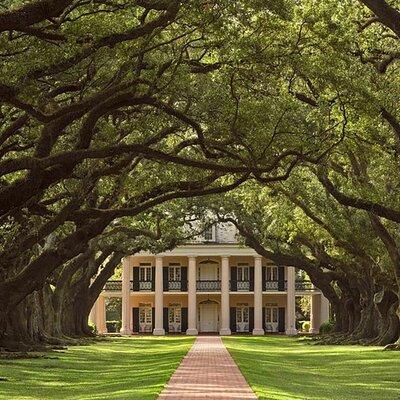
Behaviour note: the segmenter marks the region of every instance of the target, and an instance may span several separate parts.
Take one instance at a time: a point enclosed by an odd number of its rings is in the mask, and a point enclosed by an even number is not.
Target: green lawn
[[[308,344],[305,340],[274,336],[256,337],[225,337],[223,341],[249,383],[260,399],[279,400],[400,400],[400,352],[384,352],[381,348],[357,346],[321,346]]]
[[[10,379],[6,382],[0,381],[0,399],[15,400],[50,400],[77,399],[82,400],[91,399],[136,399],[140,400],[155,399],[192,344],[195,339],[182,336],[173,336],[160,338],[151,337],[113,338],[87,346],[70,347],[64,354],[59,352],[48,354],[55,359],[0,360],[0,377]]]

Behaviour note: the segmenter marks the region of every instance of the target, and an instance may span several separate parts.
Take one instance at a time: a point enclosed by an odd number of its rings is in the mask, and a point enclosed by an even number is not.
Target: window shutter
[[[186,333],[186,331],[188,328],[188,308],[184,307],[186,308],[181,308],[181,319],[182,317],[181,324],[181,331],[182,333]]]
[[[266,310],[265,307],[262,307],[262,326],[265,331],[266,326],[265,321]]]
[[[169,312],[167,311],[169,311],[168,307],[164,307],[163,310],[163,327],[165,331],[165,332],[169,332],[169,314],[168,316]]]
[[[152,270],[151,277],[151,290],[154,291],[155,291],[155,267],[152,267],[151,272]]]
[[[187,267],[181,267],[181,291],[186,291],[188,290],[187,285]]]
[[[266,268],[264,265],[262,268],[262,290],[265,291],[266,291]]]
[[[237,291],[237,267],[231,267],[231,286],[230,290],[233,291]]]
[[[169,290],[169,268],[167,267],[163,267],[163,291],[165,292]]]
[[[250,267],[249,269],[250,275],[250,281],[249,285],[250,287],[250,291],[254,291],[254,267]]]
[[[152,311],[152,328],[154,331],[155,325],[155,309],[153,306]]]
[[[278,312],[278,330],[279,332],[284,333],[285,331],[285,308],[283,307],[279,307]]]
[[[138,309],[137,307],[132,309],[133,311],[133,332],[139,333],[139,307]]]
[[[285,278],[284,280],[285,268],[280,266],[278,268],[278,291],[284,291],[285,289]]]
[[[254,328],[254,307],[249,307],[249,333],[253,333],[252,332]]]
[[[236,332],[236,307],[230,307],[230,326],[231,332]]]
[[[133,270],[133,291],[139,291],[139,269],[138,267],[134,267]]]

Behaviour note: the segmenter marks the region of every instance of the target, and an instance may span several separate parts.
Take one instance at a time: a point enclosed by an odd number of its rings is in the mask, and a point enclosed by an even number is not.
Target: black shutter
[[[265,331],[265,316],[266,312],[265,307],[262,307],[262,327]]]
[[[152,311],[152,330],[154,330],[155,326],[155,309],[153,306]]]
[[[155,291],[155,267],[152,267],[151,280],[151,290],[154,291]]]
[[[250,281],[249,285],[250,287],[250,291],[254,291],[254,267],[250,267],[249,269],[250,275]]]
[[[139,291],[139,269],[138,267],[134,267],[133,270],[133,291]]]
[[[279,268],[278,266],[278,291],[284,291],[285,289],[285,281],[284,276],[285,272],[285,268],[280,266]]]
[[[266,268],[264,265],[262,268],[262,290],[265,291],[266,291]]]
[[[163,310],[163,327],[165,331],[165,332],[169,332],[169,311],[168,307],[164,307]]]
[[[278,330],[279,332],[284,333],[285,331],[285,308],[283,307],[279,307],[278,312]]]
[[[249,333],[253,333],[252,332],[254,328],[254,307],[249,307]]]
[[[187,285],[187,267],[181,267],[181,291],[186,291],[188,290]]]
[[[139,333],[139,308],[133,308],[133,332]]]
[[[186,333],[186,331],[188,328],[188,307],[187,309],[186,307],[181,309],[181,331],[182,333]]]
[[[230,307],[230,326],[231,332],[236,332],[236,307]]]
[[[231,278],[230,276],[231,282],[231,286],[230,290],[233,291],[237,291],[237,267],[231,267]]]
[[[163,267],[163,291],[165,292],[169,290],[169,267]]]

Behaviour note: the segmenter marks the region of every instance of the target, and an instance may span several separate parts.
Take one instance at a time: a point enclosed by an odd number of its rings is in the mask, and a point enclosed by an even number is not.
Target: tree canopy
[[[247,244],[275,262],[304,269],[333,304],[337,330],[354,339],[387,344],[399,339],[400,254],[399,243],[400,202],[399,189],[400,124],[397,106],[400,88],[398,71],[400,22],[399,3],[380,0],[268,1],[178,0],[39,0],[31,1],[5,0],[0,7],[0,231],[0,340],[55,340],[63,335],[88,334],[87,316],[96,297],[123,255],[146,249],[157,251],[173,247],[187,239],[180,226],[192,218],[204,219],[210,210],[217,218],[235,223]],[[379,327],[372,323],[378,317]]]

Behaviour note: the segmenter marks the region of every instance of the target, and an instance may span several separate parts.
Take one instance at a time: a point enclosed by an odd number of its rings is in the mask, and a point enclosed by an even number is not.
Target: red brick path
[[[245,400],[256,400],[257,398],[253,392],[222,342],[221,338],[217,336],[203,337],[197,338],[195,343],[172,376],[165,388],[158,398],[160,400],[188,400],[197,399],[234,400],[242,399]]]

